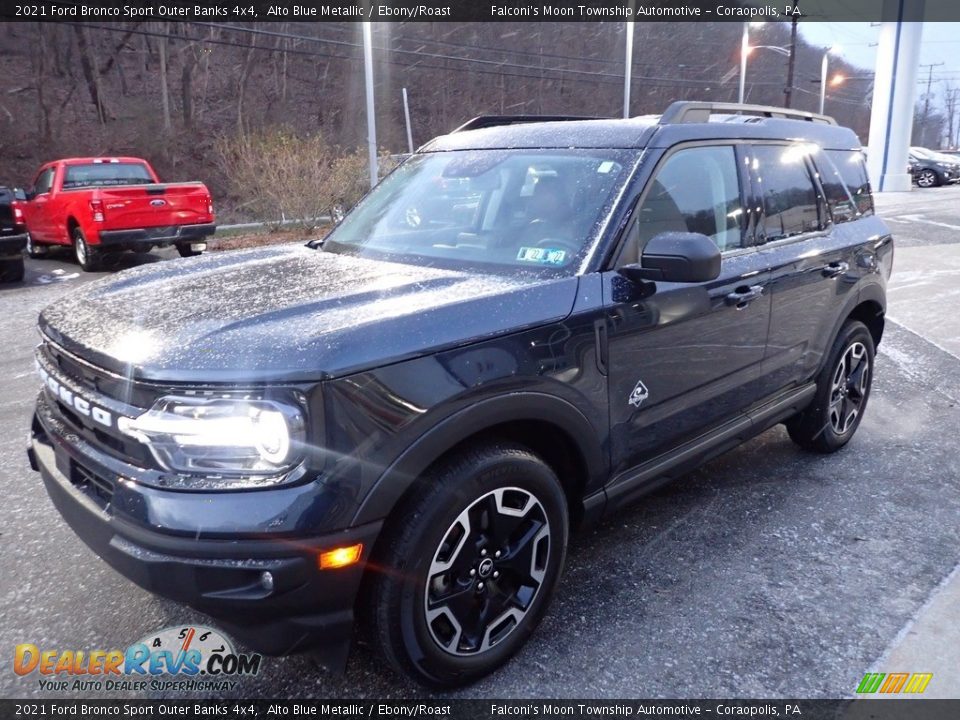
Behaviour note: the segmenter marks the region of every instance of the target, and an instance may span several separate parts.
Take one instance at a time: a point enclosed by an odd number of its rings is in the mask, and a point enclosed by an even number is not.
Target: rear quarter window
[[[816,155],[815,160],[826,199],[835,224],[850,221],[875,213],[871,189],[863,156],[859,150],[824,150]]]

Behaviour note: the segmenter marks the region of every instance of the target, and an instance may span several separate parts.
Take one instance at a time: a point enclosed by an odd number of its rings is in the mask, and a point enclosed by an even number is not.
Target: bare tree
[[[106,124],[109,118],[105,102],[99,74],[95,69],[95,65],[86,26],[81,25],[73,25],[80,53],[81,68],[87,84],[91,100],[95,108],[100,124]]]

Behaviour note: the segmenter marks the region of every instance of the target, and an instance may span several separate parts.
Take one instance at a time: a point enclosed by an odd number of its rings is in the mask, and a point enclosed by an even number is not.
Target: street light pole
[[[367,126],[367,135],[370,188],[374,187],[378,180],[376,130],[374,100],[373,63],[372,54],[372,36],[371,25],[370,21],[364,21],[362,25],[363,47],[365,86]]]
[[[749,50],[749,24],[745,21],[743,25],[741,42],[740,63],[739,86],[738,103],[743,105],[745,98],[745,78],[747,62],[747,57]]]
[[[824,111],[825,98],[827,82],[828,66],[828,57],[830,53],[838,54],[840,50],[838,46],[832,46],[824,51],[821,64],[821,81],[819,105],[819,113],[823,115]]]
[[[630,117],[630,106],[632,63],[634,25],[632,21],[627,21],[626,26],[626,42],[625,59],[624,82],[623,115],[625,119]]]
[[[825,97],[827,80],[828,66],[828,60],[829,50],[823,52],[821,67],[821,83],[819,105],[819,113],[823,115],[824,111]]]

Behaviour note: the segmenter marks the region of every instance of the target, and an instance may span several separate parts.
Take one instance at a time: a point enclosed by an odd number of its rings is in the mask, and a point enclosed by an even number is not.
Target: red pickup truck
[[[97,269],[105,254],[122,250],[148,251],[154,247],[175,245],[182,257],[197,255],[206,249],[206,240],[216,229],[211,194],[202,182],[163,184],[147,160],[130,157],[64,159],[48,163],[40,168],[27,195],[24,211],[28,233],[27,250],[30,257],[43,257],[51,245],[72,246],[79,264],[86,271]]]

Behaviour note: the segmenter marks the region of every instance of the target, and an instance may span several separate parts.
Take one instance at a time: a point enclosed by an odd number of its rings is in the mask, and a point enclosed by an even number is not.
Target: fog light
[[[190,246],[191,251],[196,252],[204,252],[207,248],[207,244],[204,242],[198,242],[196,243],[191,243]]]
[[[363,545],[359,543],[354,545],[338,548],[320,553],[319,558],[319,565],[320,569],[332,569],[339,568],[351,565],[355,563],[359,560],[362,553]]]
[[[260,577],[260,583],[263,589],[268,592],[272,592],[274,588],[274,579],[272,575],[269,571],[263,571]]]

